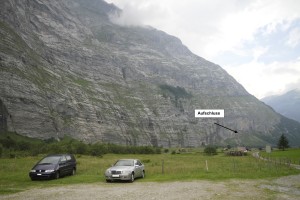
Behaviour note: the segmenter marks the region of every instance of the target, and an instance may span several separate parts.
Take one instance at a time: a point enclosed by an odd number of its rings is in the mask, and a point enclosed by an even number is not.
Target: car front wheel
[[[58,170],[55,174],[55,179],[59,179],[60,178],[60,174]]]
[[[130,182],[134,182],[134,173],[131,174],[131,178]]]

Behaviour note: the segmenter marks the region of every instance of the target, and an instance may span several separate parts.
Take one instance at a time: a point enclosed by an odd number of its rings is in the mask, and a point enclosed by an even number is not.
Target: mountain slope
[[[264,145],[271,142],[275,144],[282,132],[286,133],[292,145],[300,144],[299,123],[288,125],[290,121],[277,114],[270,108],[251,95],[225,71],[221,67],[191,53],[177,38],[150,27],[126,27],[113,24],[109,19],[109,14],[121,12],[115,6],[100,0],[27,1],[5,0],[0,2],[0,51],[0,88],[1,126],[3,130],[13,131],[30,137],[45,138],[58,138],[68,135],[86,142],[106,142],[131,145],[176,146],[199,146],[203,144],[225,144]],[[194,109],[225,109],[225,118],[219,119],[194,118]],[[216,126],[214,122],[239,130],[237,134]]]
[[[263,98],[262,101],[273,108],[274,108],[275,111],[289,118],[297,121],[300,122],[300,91],[299,89],[297,90],[293,90],[286,93],[282,95],[276,96],[271,96]]]

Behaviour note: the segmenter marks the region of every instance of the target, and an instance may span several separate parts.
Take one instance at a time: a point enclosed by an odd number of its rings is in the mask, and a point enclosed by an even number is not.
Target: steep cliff
[[[300,124],[291,123],[251,95],[247,91],[219,66],[191,53],[177,38],[150,27],[126,27],[114,24],[109,19],[109,15],[122,12],[113,5],[100,0],[55,0],[51,1],[31,0],[3,0],[0,4],[0,88],[1,124],[2,130],[14,131],[25,136],[40,138],[61,137],[68,135],[86,142],[107,142],[131,145],[176,146],[199,146],[203,144],[232,144],[261,145],[269,142],[274,143],[283,131],[290,140],[292,145],[300,145]],[[225,117],[218,119],[195,118],[194,109],[225,109]],[[236,129],[238,134],[216,126],[215,122]]]

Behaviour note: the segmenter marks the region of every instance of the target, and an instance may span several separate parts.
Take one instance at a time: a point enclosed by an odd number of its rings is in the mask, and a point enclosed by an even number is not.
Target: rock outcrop
[[[129,145],[148,145],[169,147],[173,146],[192,147],[208,144],[227,144],[262,145],[269,143],[275,144],[280,135],[284,132],[292,145],[300,145],[300,125],[283,117],[251,95],[221,67],[192,53],[177,38],[150,27],[128,27],[115,24],[110,21],[110,15],[121,12],[117,7],[100,0],[53,0],[49,1],[33,0],[3,0],[0,4],[0,94],[1,130],[13,131],[26,136],[45,139],[53,137],[58,138],[68,135],[86,142],[106,142]],[[195,109],[225,109],[225,117],[218,119],[195,118]],[[215,122],[236,129],[238,134],[216,126]]]

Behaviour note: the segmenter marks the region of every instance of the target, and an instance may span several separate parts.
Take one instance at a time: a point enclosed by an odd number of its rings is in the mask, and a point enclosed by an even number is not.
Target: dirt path
[[[245,200],[252,199],[258,200],[271,199],[288,199],[293,200],[300,199],[300,175],[290,176],[277,179],[271,181],[263,179],[264,180],[246,180],[212,181],[171,182],[165,183],[150,183],[140,182],[137,180],[133,183],[103,183],[91,184],[73,185],[62,187],[53,187],[45,189],[34,189],[22,192],[16,194],[0,196],[0,200],[38,200],[42,199],[61,200],[82,200],[115,199],[122,200],[120,199],[168,200],[182,200],[199,199],[203,200],[210,199],[241,199]]]

